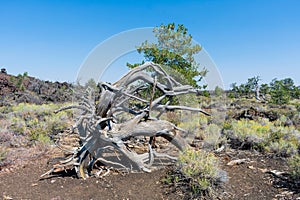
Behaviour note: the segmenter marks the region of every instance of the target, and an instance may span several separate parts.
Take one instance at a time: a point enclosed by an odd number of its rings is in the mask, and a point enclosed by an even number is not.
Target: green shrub
[[[11,131],[19,135],[23,135],[27,136],[28,140],[35,142],[35,141],[39,141],[43,143],[47,143],[50,142],[50,137],[60,132],[67,128],[70,124],[71,115],[72,115],[71,111],[65,111],[55,114],[54,111],[62,106],[58,104],[49,104],[39,105],[31,104],[21,103],[17,105],[11,107],[11,112],[7,114],[8,123]]]
[[[230,122],[229,121],[225,121],[223,124],[223,128],[224,130],[228,130],[232,129],[232,126]]]
[[[0,147],[0,167],[2,162],[6,157],[7,152],[6,148],[2,147]]]
[[[183,129],[187,131],[190,137],[199,137],[201,134],[200,126],[199,121],[199,115],[192,115],[192,117],[188,117],[187,119],[183,119],[178,125],[178,127]]]
[[[298,147],[298,144],[292,142],[287,140],[281,139],[279,141],[275,142],[268,143],[265,147],[265,151],[273,153],[279,156],[284,156],[282,157],[294,155],[297,151]]]
[[[292,176],[293,179],[296,180],[300,181],[300,155],[298,154],[296,155],[295,155],[290,158],[289,158],[288,162],[290,170],[290,172]]]
[[[275,127],[272,127],[271,131],[266,139],[265,145],[265,149],[264,150],[268,152],[273,153],[279,156],[291,156],[297,153],[300,144],[297,138],[296,137],[296,132],[297,132],[294,128],[288,127],[279,127],[273,126]]]
[[[295,106],[298,112],[300,112],[300,103],[297,103]]]
[[[50,141],[51,141],[49,136],[47,136],[51,134],[47,132],[47,128],[46,130],[39,128],[35,128],[37,129],[34,129],[30,131],[29,136],[30,140],[34,141],[38,141],[45,144],[46,143],[50,143]]]
[[[225,143],[226,143],[226,138],[221,135],[221,128],[219,127],[215,124],[209,124],[205,130],[204,133],[203,148],[214,149],[220,148],[219,147],[219,145]]]
[[[221,127],[223,124],[226,118],[226,114],[227,115],[225,111],[221,111],[217,108],[222,108],[222,105],[216,105],[216,108],[211,109],[210,113],[211,115],[210,120],[209,118],[209,123],[214,124],[215,124]]]
[[[3,114],[7,114],[13,111],[12,108],[12,106],[2,106],[4,107],[0,107],[0,112]]]
[[[228,98],[232,99],[236,98],[235,97],[234,93],[230,92],[229,92],[227,96]]]
[[[277,126],[284,126],[285,122],[287,121],[287,117],[284,115],[280,115],[280,117],[273,123]]]
[[[178,125],[180,122],[180,117],[179,113],[172,111],[168,112],[165,113],[167,114],[165,114],[168,121],[176,125]]]
[[[223,182],[227,181],[227,173],[219,169],[218,164],[218,158],[214,156],[214,154],[202,150],[198,151],[191,149],[187,149],[179,155],[178,162],[176,163],[175,170],[167,175],[167,176],[163,181],[168,184],[181,185],[181,191],[185,194],[187,198],[212,198],[217,196],[215,189]]]
[[[203,115],[200,115],[199,120],[199,124],[201,129],[205,129],[207,127],[208,123],[208,117]]]
[[[216,86],[214,92],[214,93],[217,97],[221,96],[224,92],[222,88],[218,86]]]
[[[231,123],[231,125],[233,132],[232,132],[234,136],[242,141],[243,141],[250,136],[251,137],[257,138],[258,140],[265,139],[263,138],[267,137],[267,132],[270,131],[270,127],[269,124],[263,124],[250,120],[243,119],[239,120],[233,120]]]
[[[240,120],[233,120],[229,125],[228,122],[223,130],[226,136],[230,139],[239,141],[242,147],[246,146],[251,148],[265,152],[273,153],[280,156],[290,156],[294,155],[299,147],[299,141],[296,136],[296,134],[299,134],[294,127],[285,127],[280,125],[282,124],[277,122],[273,123],[265,119],[261,119],[257,121],[242,119]],[[284,120],[283,118],[280,120]]]

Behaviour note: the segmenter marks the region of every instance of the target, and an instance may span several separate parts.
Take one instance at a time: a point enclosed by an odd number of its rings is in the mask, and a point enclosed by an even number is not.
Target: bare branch
[[[80,141],[80,148],[73,148],[72,151],[62,148],[61,149],[73,154],[41,176],[49,175],[56,170],[73,167],[77,172],[79,177],[86,178],[90,176],[95,163],[100,162],[107,168],[99,168],[100,172],[94,174],[100,176],[104,169],[108,170],[102,176],[109,174],[109,168],[120,168],[128,171],[139,170],[150,172],[155,162],[156,158],[166,158],[172,161],[176,161],[176,157],[171,156],[173,152],[158,153],[154,147],[153,139],[158,138],[160,142],[170,143],[179,150],[183,150],[188,147],[188,144],[182,136],[186,131],[165,120],[159,120],[159,118],[164,112],[175,110],[184,110],[194,112],[198,112],[208,115],[210,114],[198,108],[176,105],[171,105],[170,101],[162,103],[164,99],[169,100],[171,97],[186,94],[196,94],[199,92],[189,85],[183,85],[177,82],[163,70],[162,66],[149,62],[133,69],[126,74],[118,81],[113,84],[104,83],[100,83],[101,89],[99,103],[95,104],[95,99],[93,96],[93,91],[89,88],[81,98],[79,105],[66,106],[54,112],[56,113],[64,110],[73,109],[78,109],[84,111],[78,116],[73,128],[78,130]],[[146,85],[146,88],[152,85],[152,91],[145,96],[139,95]],[[156,117],[151,117],[152,112],[156,114]]]

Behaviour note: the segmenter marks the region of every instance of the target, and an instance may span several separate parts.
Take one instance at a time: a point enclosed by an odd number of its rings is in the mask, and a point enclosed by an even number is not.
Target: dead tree
[[[171,105],[171,99],[177,96],[192,93],[199,92],[189,85],[182,85],[169,75],[165,71],[162,67],[153,63],[149,62],[131,70],[118,81],[112,84],[102,82],[100,85],[101,89],[99,102],[96,105],[91,91],[87,91],[78,104],[62,108],[56,112],[68,109],[77,109],[82,110],[73,128],[80,135],[80,147],[72,150],[70,157],[56,165],[48,172],[41,176],[50,174],[59,168],[64,169],[70,167],[75,169],[79,177],[86,178],[94,174],[92,172],[95,167],[105,166],[106,174],[110,168],[129,171],[135,170],[149,172],[153,169],[155,158],[164,158],[172,160],[177,159],[168,152],[158,152],[153,143],[155,138],[163,138],[166,142],[171,144],[180,150],[184,150],[188,145],[184,138],[185,131],[177,127],[168,121],[159,119],[164,112],[178,110],[185,110],[193,112],[200,112],[206,115],[210,115],[199,108],[177,105]],[[146,149],[140,153],[135,147],[137,143],[142,141]],[[149,92],[145,95],[145,89]],[[100,171],[105,170],[102,167]]]

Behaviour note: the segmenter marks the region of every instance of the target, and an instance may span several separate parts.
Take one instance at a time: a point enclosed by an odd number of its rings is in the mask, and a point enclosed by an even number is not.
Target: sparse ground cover
[[[204,116],[193,116],[189,120],[183,121],[178,125],[194,133],[192,144],[195,148],[204,151],[212,152],[217,155],[223,154],[220,158],[223,162],[231,160],[235,157],[237,162],[234,164],[248,165],[249,169],[254,169],[250,163],[252,162],[265,168],[255,167],[265,173],[270,173],[277,177],[281,177],[281,181],[273,179],[274,187],[278,187],[278,184],[291,189],[290,193],[299,195],[299,190],[294,188],[299,188],[299,169],[300,165],[299,160],[300,144],[299,119],[298,117],[299,113],[298,109],[295,105],[297,101],[295,99],[292,104],[279,106],[260,102],[253,99],[237,99],[227,98],[216,107],[216,97],[212,97],[211,102],[202,101],[211,113],[218,113],[210,117]],[[271,162],[280,160],[282,166],[272,165],[267,167],[259,162],[256,157],[268,157]],[[241,160],[231,154],[232,151],[240,153],[244,155]],[[227,169],[229,174],[231,170],[224,162],[220,169]],[[241,198],[251,199],[255,199],[252,193],[244,194],[249,196]],[[225,189],[232,180],[236,178],[229,175],[229,182],[225,183]],[[178,188],[178,180],[173,179],[173,187]],[[198,195],[197,198],[212,198],[212,196]],[[226,108],[226,117],[219,117],[224,115],[223,107],[225,102]],[[277,195],[278,199],[283,198],[292,199],[297,197],[284,197]],[[232,197],[219,195],[219,198],[231,199]],[[175,168],[174,173],[178,172],[178,168]],[[206,189],[204,185],[202,188],[205,193]],[[215,188],[220,194],[224,194],[219,190]],[[201,162],[201,157],[198,157],[199,163]],[[186,191],[186,188],[182,187],[182,191]],[[283,170],[281,173],[275,170]],[[285,176],[278,175],[283,173]],[[242,179],[239,184],[242,184]]]
[[[38,198],[43,199],[97,199],[97,193],[104,194],[103,199],[139,199],[143,198],[164,199],[202,199],[257,199],[263,197],[267,199],[295,199],[300,198],[299,190],[300,186],[300,154],[300,128],[299,99],[290,99],[289,103],[279,105],[244,97],[235,98],[231,96],[226,97],[218,90],[214,95],[186,96],[176,100],[182,105],[203,108],[212,115],[208,116],[181,111],[167,112],[160,117],[187,131],[185,139],[190,144],[191,148],[181,153],[177,162],[165,169],[141,174],[113,174],[102,179],[92,178],[86,181],[74,179],[77,174],[72,171],[67,171],[46,179],[39,180],[39,176],[49,170],[56,157],[65,155],[53,144],[59,139],[68,138],[69,128],[73,123],[73,111],[65,111],[55,114],[54,111],[71,103],[55,103],[39,104],[11,102],[2,97],[0,113],[0,193],[4,199],[34,199]],[[65,141],[73,141],[72,145],[78,145],[78,138],[72,138]],[[158,149],[165,145],[158,140],[156,144]],[[145,189],[137,191],[134,187],[138,186]],[[27,92],[25,85],[31,85],[23,83],[25,92]],[[46,193],[48,186],[50,191]],[[62,189],[68,187],[68,191]],[[143,147],[139,146],[141,152]]]
[[[219,116],[194,116],[190,118],[180,113],[169,113],[164,116],[178,122],[180,128],[186,128],[190,133],[194,133],[193,137],[186,139],[191,142],[192,149],[186,153],[181,154],[177,163],[168,170],[162,170],[158,172],[152,172],[150,176],[146,174],[129,175],[111,175],[103,179],[92,178],[86,182],[72,178],[76,174],[61,174],[57,177],[38,181],[40,175],[50,168],[46,161],[57,156],[57,150],[53,145],[54,139],[57,134],[67,129],[71,124],[72,112],[66,112],[54,115],[53,111],[63,105],[48,104],[44,105],[19,104],[14,106],[1,107],[1,142],[0,155],[1,169],[0,176],[2,197],[7,199],[11,198],[18,199],[27,198],[35,200],[35,196],[28,195],[27,191],[35,190],[32,194],[42,198],[81,199],[86,199],[90,196],[96,198],[97,191],[101,191],[107,199],[129,198],[136,199],[140,197],[130,185],[128,181],[134,181],[134,177],[149,179],[140,184],[145,187],[150,186],[149,192],[160,191],[154,195],[154,199],[210,198],[233,199],[255,199],[259,197],[256,193],[263,195],[267,199],[299,199],[299,168],[300,164],[299,153],[299,128],[296,121],[291,124],[285,123],[290,119],[297,120],[297,108],[290,106],[276,107],[277,119],[273,120],[259,116],[252,116],[256,119],[250,119],[234,117],[251,107],[261,110],[268,109],[273,106],[250,100],[226,99],[226,105],[228,109],[224,111],[228,117],[223,118]],[[60,193],[43,193],[43,187],[49,187],[56,191],[58,187],[69,188],[70,192]],[[213,114],[219,106],[215,108],[208,100],[205,105]],[[18,193],[14,192],[14,186],[20,187],[18,181],[23,181],[23,189]],[[83,193],[72,194],[71,184]],[[120,186],[116,177],[123,177],[124,185]],[[243,159],[235,165],[226,165],[231,161]],[[95,186],[95,182],[101,182],[102,187]],[[84,190],[87,186],[91,190]],[[121,189],[114,188],[118,185]],[[150,195],[150,192],[142,194]]]
[[[11,105],[0,107],[1,112],[0,125],[0,169],[5,168],[6,165],[12,165],[17,163],[15,162],[22,162],[40,154],[46,153],[54,143],[56,135],[70,127],[72,120],[72,112],[63,112],[58,114],[54,114],[54,111],[66,104],[47,104],[39,105],[24,103],[13,105]]]

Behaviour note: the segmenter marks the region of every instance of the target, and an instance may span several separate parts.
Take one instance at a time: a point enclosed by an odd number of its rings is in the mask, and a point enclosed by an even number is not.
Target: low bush
[[[188,137],[192,139],[196,138],[194,137],[199,137],[201,138],[203,134],[203,130],[202,132],[199,121],[199,115],[192,115],[186,119],[182,118],[184,119],[179,123],[178,127],[183,129],[187,131],[188,133]]]
[[[181,191],[185,196],[185,198],[193,199],[196,198],[204,199],[205,198],[213,199],[218,196],[216,189],[221,186],[223,182],[227,181],[227,173],[219,169],[218,162],[218,158],[214,156],[214,154],[201,150],[197,151],[193,149],[187,149],[179,155],[178,161],[173,171],[169,172],[167,176],[163,179],[164,183],[172,185]]]
[[[259,119],[258,121],[243,119],[239,120],[234,120],[229,123],[229,122],[224,123],[223,127],[223,131],[228,138],[232,141],[236,141],[240,144],[239,148],[247,148],[254,149],[265,152],[273,153],[279,156],[291,156],[297,153],[300,143],[299,139],[296,136],[300,133],[293,127],[287,127],[283,126],[278,122],[270,122],[266,119]],[[281,121],[284,119],[282,117]]]
[[[0,168],[1,170],[1,166],[5,165],[5,162],[7,153],[7,149],[4,147],[0,146]]]
[[[29,140],[33,142],[38,141],[44,143],[50,142],[50,138],[60,132],[67,128],[70,124],[70,120],[72,115],[72,111],[65,111],[55,114],[54,111],[62,106],[58,104],[49,104],[39,105],[31,104],[21,103],[10,108],[12,112],[6,113],[7,123],[10,130],[9,131],[16,135],[21,135],[26,136]]]
[[[167,111],[165,115],[166,115],[167,122],[168,121],[176,125],[178,125],[180,122],[180,116],[178,112],[170,111],[168,113]]]
[[[289,158],[288,162],[290,170],[291,175],[294,180],[299,181],[300,181],[300,155],[298,154],[296,155],[295,155],[290,158]]]
[[[214,150],[220,147],[221,144],[225,144],[227,141],[226,137],[224,137],[221,133],[221,128],[215,124],[209,124],[205,130],[204,131],[203,144],[203,148],[208,149]]]

